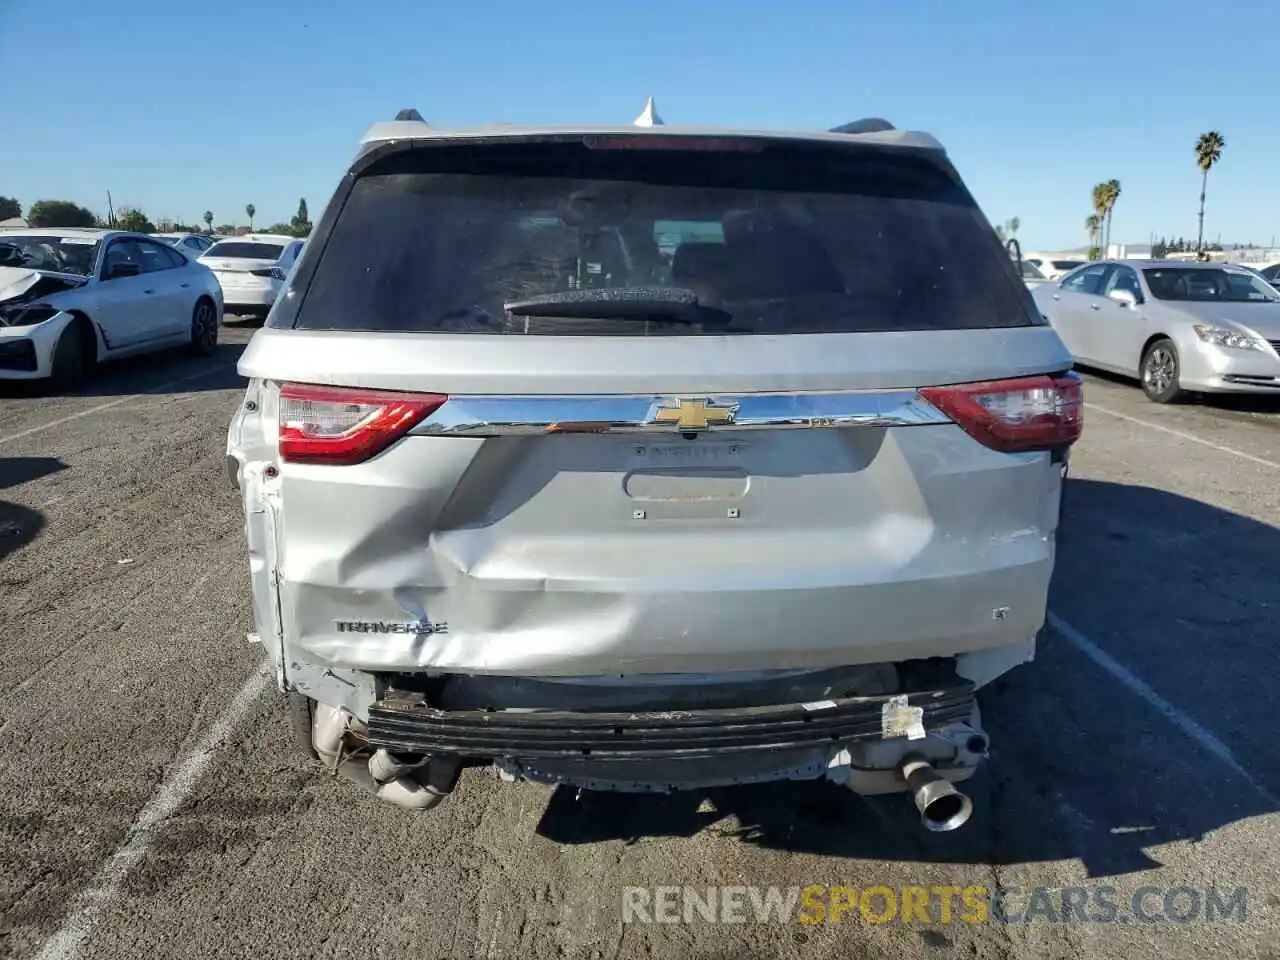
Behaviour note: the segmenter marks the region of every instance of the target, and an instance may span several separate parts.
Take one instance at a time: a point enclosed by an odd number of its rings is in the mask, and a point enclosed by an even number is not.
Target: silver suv
[[[369,131],[275,307],[239,362],[249,388],[229,430],[229,468],[243,495],[257,632],[274,663],[304,747],[325,764],[402,807],[428,809],[455,788],[463,766],[490,765],[504,778],[622,791],[690,789],[767,780],[827,778],[862,794],[910,792],[930,830],[962,825],[973,805],[957,788],[988,752],[974,690],[1032,656],[1045,616],[1067,452],[1082,430],[1082,393],[1069,353],[1040,315],[1004,249],[936,140],[873,119],[822,132],[778,133],[661,126],[433,129],[411,110]]]

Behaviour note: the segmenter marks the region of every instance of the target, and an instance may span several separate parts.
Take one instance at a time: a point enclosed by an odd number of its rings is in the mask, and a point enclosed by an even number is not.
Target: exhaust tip
[[[959,828],[967,823],[973,813],[973,804],[969,797],[952,787],[950,792],[938,796],[928,802],[921,811],[922,823],[930,832],[948,832]]]
[[[914,756],[903,759],[900,772],[912,793],[914,802],[921,816],[922,825],[931,832],[949,832],[964,826],[972,816],[973,804],[971,799],[938,773],[926,760]]]

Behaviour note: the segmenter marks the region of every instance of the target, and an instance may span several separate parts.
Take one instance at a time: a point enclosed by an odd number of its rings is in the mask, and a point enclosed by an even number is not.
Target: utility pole
[[[115,228],[116,224],[112,200],[109,189],[107,192],[108,206],[108,226],[113,229]]]

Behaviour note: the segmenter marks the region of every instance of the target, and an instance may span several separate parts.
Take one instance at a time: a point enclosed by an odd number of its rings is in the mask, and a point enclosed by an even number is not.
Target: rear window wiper
[[[513,316],[636,321],[663,321],[696,324],[725,325],[732,321],[732,314],[724,310],[701,304],[693,291],[682,288],[660,287],[623,287],[566,291],[532,296],[504,304],[505,311]]]

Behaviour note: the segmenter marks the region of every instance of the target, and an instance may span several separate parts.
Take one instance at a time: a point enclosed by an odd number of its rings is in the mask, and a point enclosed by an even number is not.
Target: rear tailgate
[[[278,271],[273,261],[239,260],[201,260],[212,272],[224,289],[254,289],[270,287],[274,278],[277,282],[283,279],[283,273]]]
[[[1043,623],[1060,478],[1054,452],[1078,433],[1076,384],[1038,376],[1067,370],[1071,359],[1039,317],[994,235],[940,153],[718,144],[715,150],[646,150],[574,143],[437,146],[376,157],[317,227],[317,255],[294,274],[300,296],[249,345],[240,371],[260,381],[265,435],[281,438],[271,455],[285,640],[295,657],[355,666],[562,675],[816,667],[940,655],[1025,639]],[[601,305],[595,317],[529,315],[502,306],[528,296],[570,294]],[[654,290],[650,315],[610,306],[599,290]],[[673,317],[669,291],[691,291],[713,314]],[[1015,378],[1031,381],[932,395],[930,386]]]
[[[213,272],[223,287],[242,287],[257,288],[271,285],[273,280],[277,282],[283,279],[283,274],[278,268],[278,262],[285,249],[283,244],[244,240],[227,240],[216,243],[200,257],[199,261]]]

